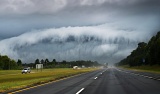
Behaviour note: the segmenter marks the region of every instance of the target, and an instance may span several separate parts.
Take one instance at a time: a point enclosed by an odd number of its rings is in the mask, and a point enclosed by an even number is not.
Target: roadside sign
[[[43,64],[36,64],[36,68],[38,72],[39,68],[42,72],[43,66]]]

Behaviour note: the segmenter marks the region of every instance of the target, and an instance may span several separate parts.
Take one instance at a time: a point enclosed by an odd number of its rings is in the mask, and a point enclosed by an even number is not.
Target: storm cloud
[[[16,59],[20,58],[26,63],[30,62],[34,62],[35,58],[49,58],[50,60],[54,58],[60,61],[63,60],[93,60],[101,62],[109,62],[113,63],[117,62],[125,57],[130,54],[131,51],[137,47],[137,43],[143,41],[147,42],[155,33],[160,30],[160,1],[156,0],[1,0],[0,3],[0,53],[4,55],[8,55],[12,58]]]

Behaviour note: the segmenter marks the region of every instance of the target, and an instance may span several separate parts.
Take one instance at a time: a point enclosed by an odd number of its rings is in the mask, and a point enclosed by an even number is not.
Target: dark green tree
[[[36,59],[35,62],[35,64],[40,64],[39,59]]]
[[[17,64],[18,66],[22,66],[22,61],[19,59],[18,58]]]
[[[41,63],[42,64],[44,64],[44,60],[42,58]]]
[[[122,60],[117,64],[120,65],[128,65],[133,66],[148,65],[152,65],[159,64],[160,66],[160,32],[158,32],[156,36],[154,36],[149,40],[148,44],[143,42],[139,43],[137,49],[133,50],[130,55],[126,58]]]
[[[47,60],[46,58],[44,64],[45,62],[45,65],[46,67],[49,62],[48,58]]]

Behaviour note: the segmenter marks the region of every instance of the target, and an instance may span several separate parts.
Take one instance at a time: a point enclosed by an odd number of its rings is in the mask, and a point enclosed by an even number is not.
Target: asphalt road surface
[[[122,71],[118,69],[114,68],[110,68],[106,69],[103,69],[88,73],[87,73],[77,76],[67,79],[52,83],[42,86],[34,88],[27,90],[23,90],[15,94],[160,94],[160,81],[151,79],[133,74],[128,72]]]

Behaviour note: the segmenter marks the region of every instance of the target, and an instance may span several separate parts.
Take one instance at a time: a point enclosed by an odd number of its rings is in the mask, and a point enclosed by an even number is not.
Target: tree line
[[[43,64],[44,68],[72,68],[73,66],[77,66],[82,67],[83,66],[87,67],[100,66],[100,64],[96,61],[86,61],[82,60],[76,61],[66,61],[64,60],[60,62],[58,61],[55,60],[57,59],[52,59],[54,60],[50,61],[47,59],[44,60],[43,58],[42,60],[36,59],[34,64],[31,65],[34,66],[37,64]]]
[[[36,59],[34,63],[21,63],[23,62],[19,59],[18,58],[17,63],[15,60],[11,59],[7,56],[5,55],[6,56],[1,56],[0,54],[0,70],[10,70],[19,69],[23,69],[24,67],[28,67],[35,68],[36,64],[43,64],[44,68],[72,68],[74,66],[80,66],[80,67],[84,66],[86,67],[99,66],[100,64],[96,61],[92,62],[94,61],[86,61],[82,60],[76,61],[66,61],[64,60],[60,62],[58,61],[55,60],[57,59],[52,59],[54,60],[50,61],[47,59],[43,60],[45,59],[38,60],[40,59]]]
[[[133,66],[149,65],[160,65],[160,30],[156,35],[151,38],[148,43],[142,42],[138,43],[138,47],[134,50],[131,53],[131,54],[124,59],[122,60],[118,63],[116,64],[119,65],[128,65],[132,67]]]
[[[0,54],[0,70],[8,70],[17,69],[21,69],[22,67],[22,63],[20,59],[18,59],[17,63],[15,60],[11,59],[7,56],[1,56]]]

